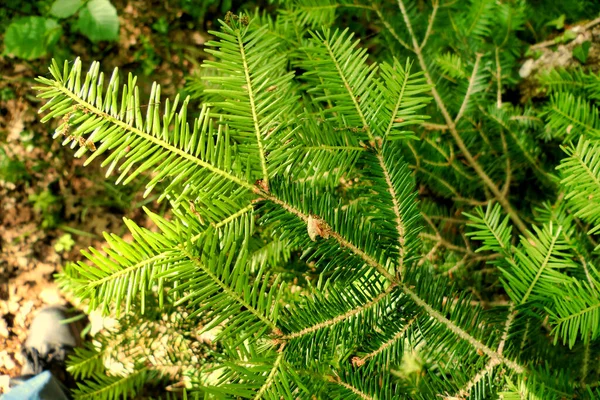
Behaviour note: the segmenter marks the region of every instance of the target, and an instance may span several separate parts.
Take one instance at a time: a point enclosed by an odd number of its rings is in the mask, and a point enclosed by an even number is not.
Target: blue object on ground
[[[41,373],[12,388],[9,392],[0,397],[0,400],[67,400],[69,399],[62,388],[62,385],[48,370]]]

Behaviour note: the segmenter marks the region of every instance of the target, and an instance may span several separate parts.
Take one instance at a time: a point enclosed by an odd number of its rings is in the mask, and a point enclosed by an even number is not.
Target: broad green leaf
[[[81,33],[94,42],[106,40],[110,41],[119,39],[119,21],[115,7],[107,0],[91,0],[80,12],[77,27]]]
[[[4,41],[5,44],[4,53],[28,60],[32,60],[46,55],[48,51],[60,37],[62,33],[62,29],[56,20],[35,16],[16,19],[9,25],[6,31]]]
[[[589,53],[589,50],[591,46],[591,42],[589,41],[585,41],[580,45],[576,46],[573,50],[573,56],[583,64],[585,64]]]
[[[563,29],[565,24],[565,14],[562,14],[557,18],[546,23],[546,27],[547,26],[555,27],[557,29]]]
[[[50,12],[51,15],[58,18],[67,18],[75,14],[83,5],[83,0],[55,0],[51,7]]]

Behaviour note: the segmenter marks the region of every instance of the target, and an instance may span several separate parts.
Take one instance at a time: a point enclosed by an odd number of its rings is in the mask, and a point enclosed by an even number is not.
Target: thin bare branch
[[[380,10],[376,7],[374,5],[373,9],[377,14],[379,18],[386,28],[398,43],[404,47],[406,49],[410,51],[413,51],[412,47],[407,44],[406,42],[401,39],[397,33],[389,23],[384,17]]]
[[[424,48],[431,33],[432,29],[435,19],[439,6],[439,4],[438,0],[433,0],[432,3],[433,8],[430,16],[428,26],[425,35],[421,44],[420,47],[421,51]]]
[[[508,153],[508,147],[506,139],[504,132],[500,129],[500,133],[504,154],[506,161],[505,171],[506,179],[504,185],[502,189],[502,194],[506,197],[508,197],[512,176],[512,172],[509,154]]]
[[[440,131],[444,131],[448,130],[448,126],[444,124],[428,123],[426,122],[421,124],[422,127],[427,130]]]
[[[477,78],[477,74],[479,69],[479,65],[482,55],[478,53],[476,56],[476,59],[470,79],[468,88],[458,113],[454,121],[455,126],[458,123],[462,116],[465,111],[473,91]]]
[[[498,109],[502,108],[502,93],[501,88],[502,90],[501,78],[502,74],[499,56],[499,47],[496,47],[495,52],[496,66],[497,66],[496,70],[497,86],[497,107]]]
[[[590,340],[591,332],[588,332],[588,339],[584,344],[584,357],[581,368],[581,377],[580,381],[583,386],[585,384],[585,380],[587,376],[589,371],[590,355]]]

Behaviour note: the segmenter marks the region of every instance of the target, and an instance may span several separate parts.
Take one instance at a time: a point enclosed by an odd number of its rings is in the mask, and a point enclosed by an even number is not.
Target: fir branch
[[[244,42],[239,30],[237,30],[237,36],[236,38],[239,46],[242,63],[246,84],[246,88],[248,95],[254,128],[255,133],[258,146],[258,154],[259,156],[263,174],[263,181],[267,188],[268,187],[269,175],[267,169],[266,157],[263,142],[263,134],[259,125],[257,113],[257,108],[255,104],[255,95],[252,81],[250,77],[250,69],[248,63]]]
[[[278,332],[279,329],[275,323],[269,319],[268,319],[266,315],[258,310],[246,301],[232,288],[220,279],[206,266],[201,262],[200,258],[193,255],[187,250],[182,249],[182,251],[186,256],[190,260],[210,278],[214,283],[220,287],[222,291],[228,295],[228,297],[234,300],[239,304],[246,309],[264,324],[270,328],[274,332]]]
[[[464,399],[469,398],[472,389],[481,381],[491,374],[496,366],[500,364],[500,361],[497,359],[490,359],[487,363],[485,367],[482,369],[457,392],[454,396],[448,397],[443,397],[447,400],[460,399]]]
[[[399,250],[400,254],[398,262],[398,273],[403,276],[405,267],[404,262],[406,253],[405,250],[405,226],[403,222],[398,201],[398,197],[391,179],[390,174],[385,164],[382,154],[377,154],[377,158],[381,166],[388,187],[388,191],[392,199],[393,209],[396,219],[395,223],[398,236]]]
[[[379,354],[383,352],[388,348],[403,338],[405,334],[417,320],[417,319],[420,316],[416,315],[408,321],[403,327],[403,328],[387,341],[383,343],[380,347],[373,351],[367,354],[362,357],[358,358],[352,360],[353,364],[359,366],[363,365],[366,361],[377,356]]]
[[[550,103],[546,112],[544,113],[547,118],[547,126],[549,130],[554,131],[554,135],[564,140],[573,140],[579,135],[596,138],[600,138],[600,115],[596,106],[586,98],[580,96],[576,96],[570,93],[561,92],[551,96]]]
[[[519,306],[525,303],[547,267],[549,266],[550,260],[558,239],[560,236],[562,230],[560,226],[552,236],[549,244],[548,249],[542,262],[534,278],[531,282],[525,293],[520,300]]]
[[[377,305],[391,294],[396,287],[396,284],[390,284],[382,293],[365,304],[350,310],[343,314],[339,315],[332,319],[318,323],[314,325],[305,328],[300,331],[287,334],[281,337],[282,340],[293,340],[312,333],[316,331],[336,325],[369,309]]]
[[[431,85],[431,91],[434,99],[444,119],[455,142],[470,165],[494,195],[497,200],[503,207],[517,227],[524,235],[528,235],[528,231],[526,225],[507,199],[502,194],[500,190],[497,186],[486,173],[470,152],[460,135],[457,129],[454,121],[451,117],[441,97],[436,89],[423,55],[418,43],[408,14],[403,0],[398,0],[398,4],[402,14],[410,36],[412,40],[412,48],[416,55],[419,63],[429,85]]]
[[[329,376],[328,379],[329,381],[334,383],[348,390],[354,394],[358,397],[363,400],[376,400],[376,399],[363,392],[357,388],[343,381],[342,381],[340,377],[336,375],[337,376]]]
[[[479,107],[479,110],[486,116],[503,128],[510,136],[521,152],[525,157],[528,163],[545,183],[552,183],[548,176],[548,173],[541,168],[539,159],[538,161],[531,152],[526,149],[522,141],[517,136],[514,130],[502,118],[503,114],[496,112],[487,112],[483,107]],[[514,120],[513,118],[523,117],[521,116],[511,116],[509,120]]]
[[[600,313],[600,293],[584,281],[574,281],[564,289],[562,293],[557,293],[553,309],[546,309],[550,315],[550,321],[553,326],[552,332],[555,336],[555,343],[560,339],[572,349],[578,339],[583,339],[585,345],[589,340],[594,340],[600,336],[600,330],[597,323]]]
[[[508,336],[511,326],[515,319],[517,313],[514,303],[511,303],[508,313],[508,318],[506,319],[501,339],[497,349],[497,352],[502,355]]]
[[[436,131],[444,131],[448,130],[448,126],[444,124],[432,123],[428,122],[424,122],[422,125],[423,128],[427,130]]]
[[[133,397],[137,393],[148,378],[147,376],[149,372],[147,368],[140,368],[125,376],[111,377],[102,377],[98,383],[88,381],[84,384],[78,384],[78,388],[73,393],[76,400],[97,399],[113,399],[129,395]]]
[[[218,229],[226,225],[232,221],[244,215],[245,214],[254,210],[253,204],[249,204],[238,211],[232,214],[221,221],[213,225],[214,229]],[[195,236],[193,239],[192,237],[192,242],[194,242],[198,239]]]
[[[85,379],[98,373],[102,373],[104,369],[103,361],[106,351],[106,347],[99,350],[92,344],[87,344],[85,347],[75,348],[74,353],[69,357],[68,362],[67,371],[77,379]]]
[[[593,141],[587,140],[582,136],[576,146],[570,145],[562,148],[569,156],[562,160],[557,169],[561,170],[562,179],[561,185],[567,193],[566,198],[570,203],[575,211],[575,216],[580,218],[594,226],[587,233],[589,234],[596,232],[600,227],[600,213],[598,207],[600,196],[600,171],[598,167],[600,164],[600,160],[597,156],[600,146],[599,144]]]
[[[79,107],[107,122],[114,126],[117,126],[140,137],[145,141],[155,144],[182,158],[187,160],[220,176],[238,185],[247,189],[252,189],[253,184],[243,180],[207,162],[172,145],[166,141],[147,133],[136,127],[108,114],[89,102],[84,100],[65,86],[64,82],[60,80],[51,80],[44,78],[39,78],[40,82],[54,88],[63,95],[78,105],[72,109],[75,110]],[[34,87],[34,89],[45,91],[47,87]],[[91,157],[86,160],[85,165],[89,164],[93,158]],[[39,110],[41,111],[45,110],[46,106]],[[53,104],[49,101],[48,107]]]
[[[270,372],[269,373],[265,382],[260,388],[253,400],[260,400],[269,388],[273,383],[276,375],[279,371],[279,367],[284,358],[284,354],[283,350],[285,346],[285,343],[282,348],[279,349],[279,354],[276,359]]]
[[[500,362],[518,373],[523,373],[526,369],[518,363],[507,358],[482,343],[434,309],[426,302],[421,298],[412,290],[403,284],[400,289],[407,295],[420,307],[424,309],[426,313],[450,330],[454,334],[471,345],[474,348],[481,351],[493,360]]]
[[[375,269],[383,276],[390,281],[394,281],[394,276],[388,272],[388,270],[373,258],[341,235],[333,230],[325,221],[321,221],[323,231],[328,233],[328,235],[337,241],[341,246],[349,249],[356,255],[364,261],[371,267]],[[289,204],[272,195],[265,192],[259,188],[255,188],[255,192],[263,199],[268,200],[279,206],[300,219],[308,226],[309,222],[309,215],[306,214]]]
[[[512,171],[510,159],[508,152],[508,147],[506,139],[504,132],[500,132],[505,159],[505,174],[506,178],[502,190],[502,194],[506,197],[508,197],[511,182],[512,178]]]
[[[218,378],[221,394],[230,390],[237,395],[250,398],[275,397],[275,393],[297,398],[301,380],[296,378],[292,369],[303,368],[301,363],[314,363],[320,377],[328,377],[333,384],[327,387],[340,386],[339,392],[349,396],[353,394],[362,398],[385,398],[379,391],[386,389],[387,372],[367,384],[360,368],[348,369],[349,379],[332,371],[332,365],[339,366],[350,349],[348,345],[356,343],[359,336],[369,339],[371,334],[380,334],[376,321],[383,313],[385,318],[397,310],[405,312],[397,325],[380,335],[380,339],[357,363],[372,361],[368,364],[376,368],[392,352],[393,361],[398,361],[402,346],[398,343],[417,319],[413,318],[403,326],[404,319],[417,314],[421,330],[424,349],[433,349],[432,354],[449,350],[442,358],[434,361],[442,369],[454,357],[464,362],[476,360],[477,369],[484,365],[483,355],[490,357],[482,370],[471,369],[469,375],[453,372],[441,379],[456,379],[463,387],[459,391],[460,396],[479,394],[480,382],[492,373],[495,367],[503,365],[516,374],[528,372],[534,373],[534,367],[523,354],[538,356],[536,347],[528,347],[532,340],[528,332],[539,330],[528,319],[520,351],[515,349],[518,354],[504,355],[509,337],[522,330],[521,326],[515,327],[516,316],[515,305],[523,307],[525,303],[542,300],[542,306],[551,306],[554,299],[544,295],[558,296],[559,311],[547,310],[553,318],[552,322],[565,325],[555,329],[556,336],[568,341],[582,338],[583,331],[591,329],[586,325],[597,317],[597,302],[593,292],[588,294],[593,304],[574,304],[564,293],[579,299],[582,291],[570,286],[565,293],[549,289],[551,282],[570,283],[569,275],[550,270],[573,266],[567,259],[574,256],[585,262],[586,255],[568,248],[573,245],[565,229],[552,230],[551,224],[548,232],[534,228],[531,234],[509,200],[510,181],[522,177],[508,158],[509,147],[505,135],[505,129],[523,151],[526,147],[509,128],[516,119],[489,112],[500,120],[500,136],[506,162],[506,182],[497,184],[503,166],[488,165],[489,160],[502,155],[502,150],[496,151],[492,135],[487,136],[485,120],[469,114],[477,88],[477,77],[482,75],[481,54],[477,54],[465,96],[451,104],[460,110],[453,120],[450,114],[443,83],[433,88],[432,71],[428,69],[424,47],[437,41],[435,26],[445,15],[438,15],[439,3],[435,0],[423,40],[419,44],[411,25],[409,13],[404,7],[403,0],[398,0],[412,45],[402,41],[377,6],[363,6],[367,10],[373,9],[383,24],[400,44],[416,54],[426,85],[416,82],[411,89],[407,67],[405,76],[389,75],[397,79],[388,80],[385,70],[398,72],[397,65],[366,63],[366,49],[357,53],[346,34],[314,35],[321,41],[312,47],[304,45],[303,36],[307,32],[295,16],[285,19],[285,23],[298,22],[293,28],[298,36],[295,47],[302,47],[301,51],[288,48],[285,57],[278,60],[277,74],[289,72],[290,62],[309,59],[309,65],[318,66],[329,58],[334,61],[334,68],[325,67],[322,76],[307,68],[307,76],[313,73],[319,78],[320,85],[294,85],[292,73],[280,78],[289,83],[290,91],[285,96],[286,113],[272,113],[266,121],[261,119],[265,110],[278,109],[273,100],[279,100],[271,86],[264,94],[265,83],[274,69],[265,60],[271,58],[259,51],[252,60],[251,49],[244,40],[260,42],[264,39],[259,31],[251,29],[255,36],[241,40],[241,34],[230,43],[229,33],[221,34],[220,38],[228,42],[221,48],[226,52],[231,51],[230,44],[243,47],[239,61],[232,62],[226,67],[243,77],[243,83],[236,83],[219,94],[227,98],[229,88],[235,93],[229,98],[231,109],[216,103],[214,110],[221,106],[222,113],[210,114],[223,118],[218,122],[203,117],[200,121],[207,133],[217,126],[222,136],[205,136],[207,147],[225,142],[224,151],[215,157],[205,157],[191,139],[185,145],[184,132],[179,129],[184,129],[185,109],[180,112],[174,125],[166,121],[174,116],[167,105],[163,126],[156,123],[161,120],[158,111],[159,95],[151,95],[148,117],[144,122],[139,111],[139,99],[125,90],[122,97],[128,99],[120,116],[103,102],[102,84],[93,73],[91,87],[87,81],[84,88],[73,90],[74,82],[67,67],[59,80],[74,96],[66,96],[57,85],[47,87],[42,96],[52,98],[48,106],[52,110],[48,118],[63,116],[67,130],[72,119],[80,123],[76,133],[91,133],[89,140],[95,135],[89,127],[99,127],[108,137],[111,128],[119,132],[111,138],[111,143],[103,142],[103,148],[91,157],[97,157],[107,150],[113,150],[108,161],[121,159],[129,141],[138,147],[135,157],[127,158],[119,181],[125,177],[132,165],[142,160],[144,167],[136,170],[126,181],[138,174],[158,165],[162,159],[173,160],[182,158],[184,162],[171,169],[173,173],[169,176],[158,168],[159,180],[175,176],[164,197],[171,199],[178,196],[172,203],[177,220],[173,223],[158,223],[169,227],[163,233],[168,240],[145,241],[140,245],[151,250],[143,255],[147,259],[131,261],[131,254],[112,252],[113,263],[123,265],[125,269],[114,273],[115,280],[121,280],[140,271],[158,272],[158,293],[163,293],[162,278],[173,278],[184,295],[179,304],[190,300],[194,308],[193,317],[206,313],[212,318],[210,324],[220,325],[226,333],[221,338],[224,346],[232,346],[232,360],[225,361],[230,369]],[[459,246],[445,239],[432,221],[426,218],[435,233],[418,235],[418,227],[411,225],[414,217],[409,208],[414,191],[408,180],[410,174],[398,173],[400,162],[391,155],[414,153],[415,170],[422,173],[421,177],[436,179],[439,183],[435,189],[447,196],[446,188],[455,202],[454,206],[499,203],[509,217],[498,221],[496,226],[481,214],[482,223],[489,232],[483,237],[484,247],[471,249],[471,241],[464,238],[466,246]],[[484,313],[469,307],[469,296],[457,297],[445,284],[431,285],[429,270],[410,266],[419,266],[443,246],[444,264],[456,263],[447,273],[475,261],[489,261],[496,265],[501,265],[507,288],[512,297],[523,296],[512,304],[504,321],[484,318]],[[266,259],[267,255],[279,252],[284,246],[290,252],[302,252],[301,261],[309,259],[311,270],[305,274],[312,279],[316,272],[320,279],[316,285],[312,313],[298,307],[296,315],[287,315],[292,322],[277,317],[277,307],[303,298],[304,293],[286,289],[283,299],[273,295],[276,299],[271,303],[271,293],[262,291],[270,286],[274,292],[285,292],[278,285],[283,277],[303,274],[294,263],[283,273],[275,277],[266,273],[272,265],[288,261],[289,255],[274,254],[275,261]],[[425,102],[414,95],[423,91],[425,85],[432,93],[445,124],[423,124],[423,129],[439,131],[440,138],[447,130],[455,141],[448,148],[436,145],[429,137],[426,143],[418,152],[411,143],[393,142],[394,138],[408,139],[410,132],[398,130],[404,123],[415,123],[421,116],[413,115],[416,106],[421,107]],[[488,10],[498,6],[492,1],[473,3],[466,20],[458,20],[457,28],[464,22],[475,37],[490,30]],[[335,170],[339,160],[344,159],[337,154],[352,153],[346,166],[340,169],[352,179],[355,172],[360,178],[347,185],[343,184],[343,193],[337,198],[338,193],[331,194],[331,189],[340,186],[337,172],[324,167],[328,161],[310,160],[318,152],[332,154],[331,164]],[[242,116],[235,112],[238,97],[248,95],[249,114],[242,117],[251,122],[249,130],[234,128],[235,120]],[[500,60],[507,61],[495,46],[497,84],[496,97],[497,112],[501,110],[502,67]],[[421,238],[435,241],[432,251],[418,262],[411,263],[417,258],[411,243],[419,243]],[[302,171],[288,159],[289,150],[300,150],[315,170]],[[178,218],[186,212],[189,198],[192,209],[196,203],[201,213],[204,204],[209,204],[209,213],[213,217],[208,222],[200,215]],[[300,93],[311,101],[311,109],[302,113],[288,112],[298,102],[295,93]],[[509,218],[523,234],[519,250],[510,240],[511,232],[506,237]],[[254,210],[258,202],[265,202],[258,210],[269,225],[254,232]],[[492,154],[477,155],[469,151],[482,141],[492,147]],[[251,363],[267,341],[269,359],[263,363]],[[484,184],[474,185],[478,177],[470,177],[461,164],[461,156],[466,159],[465,164],[473,169]],[[584,265],[588,286],[594,287],[592,275],[595,270],[591,262]],[[451,166],[452,177],[440,178],[436,168]],[[322,139],[319,135],[354,137],[355,141]],[[185,170],[204,171],[193,180],[185,180]],[[390,97],[384,89],[396,82],[399,88],[396,95]],[[259,251],[268,246],[264,257],[249,257],[247,253]],[[496,253],[479,257],[474,253],[487,247]],[[567,173],[576,161],[570,154],[564,167]],[[302,347],[310,357],[295,357],[294,351]],[[143,158],[148,147],[156,150],[147,162]],[[529,162],[536,168],[535,155],[524,153]],[[101,277],[95,290],[111,280],[107,277]],[[247,24],[248,19],[232,22],[229,27]],[[281,344],[278,355],[274,357],[272,344]],[[316,136],[315,140],[302,142],[301,135]],[[330,307],[321,315],[317,309],[333,304],[340,307]],[[471,124],[475,129],[461,130],[456,126],[460,122],[462,127]],[[564,186],[583,186],[573,181],[564,181]],[[325,96],[309,97],[318,90],[324,90]],[[475,197],[484,195],[490,200],[481,203]],[[585,195],[580,195],[578,206],[584,207]],[[319,47],[326,47],[328,57],[323,57]],[[329,80],[338,77],[342,80],[342,86]],[[297,182],[306,182],[301,191],[295,186]],[[86,280],[96,272],[88,267]],[[436,375],[431,381],[422,383],[424,387],[443,375]],[[322,379],[310,387],[321,389]],[[338,123],[339,130],[330,127],[332,120]],[[303,118],[314,121],[314,126],[304,123]],[[454,146],[462,153],[455,159]],[[356,160],[363,169],[359,171],[353,164]],[[285,360],[295,364],[289,371]],[[283,133],[271,136],[272,128]],[[334,47],[343,42],[342,50],[338,51]],[[360,56],[362,63],[356,63],[356,53]],[[403,112],[414,119],[407,122]],[[222,77],[225,87],[230,77]],[[582,365],[583,381],[587,365]],[[398,386],[400,391],[405,390],[404,382]],[[91,257],[99,257],[99,253],[92,251]],[[567,319],[572,317],[578,320],[575,324]],[[312,50],[319,51],[316,57],[312,57]],[[210,188],[198,187],[209,182]],[[263,179],[253,184],[257,175]],[[335,10],[328,6],[320,11]],[[342,95],[346,103],[338,103]],[[81,147],[78,156],[87,150]],[[340,270],[351,271],[344,276]],[[348,285],[353,285],[356,291],[352,292]],[[307,240],[312,229],[312,241]],[[584,343],[595,338],[592,334]],[[146,284],[156,278],[147,279],[145,275]],[[73,97],[79,97],[82,102],[75,101]],[[208,115],[208,107],[201,112]],[[587,361],[591,354],[583,354]],[[460,229],[455,224],[449,229]],[[496,336],[503,324],[500,337]],[[223,368],[216,362],[215,369]],[[265,100],[264,108],[258,103]],[[457,47],[468,44],[466,40]],[[330,119],[320,119],[326,114]],[[230,281],[228,273],[235,276]],[[259,292],[258,296],[246,294]],[[385,221],[378,225],[378,218]],[[284,329],[288,322],[291,329]],[[115,90],[109,94],[115,98]],[[110,302],[115,296],[107,296]],[[494,95],[492,87],[488,94]],[[517,172],[512,176],[512,167]],[[348,63],[353,64],[349,72]],[[213,290],[209,296],[202,296]],[[518,287],[519,279],[523,287]],[[304,92],[306,86],[312,87]],[[221,187],[225,182],[226,190]],[[286,330],[285,336],[280,329]],[[548,360],[552,364],[557,360]]]
[[[550,224],[545,224],[541,229],[534,225],[532,234],[529,239],[522,237],[520,246],[515,249],[515,256],[514,263],[502,269],[503,275],[503,283],[512,300],[520,306],[529,301],[536,301],[547,302],[564,285],[568,285],[568,279],[565,272],[575,267],[569,247],[562,237],[562,226],[557,228]],[[556,282],[563,282],[560,286]]]
[[[349,151],[347,150],[362,152],[367,150],[363,147],[357,146],[342,146],[324,145],[321,145],[317,146],[305,146],[304,149],[309,150],[316,150],[333,151],[331,152],[340,151]]]
[[[583,269],[587,283],[593,288],[596,288],[596,284],[591,274],[594,265],[587,261],[590,259],[589,253],[579,241],[579,239],[576,235],[577,232],[573,223],[576,222],[574,217],[567,211],[566,206],[567,204],[564,200],[564,195],[560,193],[555,205],[542,210],[547,213],[548,222],[552,222],[556,226],[561,227],[563,236],[565,241],[571,248]],[[590,238],[587,234],[586,237]]]
[[[584,344],[584,356],[582,361],[580,382],[582,386],[585,384],[585,381],[587,377],[589,369],[590,358],[591,348],[590,350],[591,344],[591,343],[590,339],[587,339]],[[591,332],[587,335],[591,337]]]
[[[438,243],[442,246],[449,250],[455,251],[463,253],[472,254],[469,250],[463,247],[455,245],[449,242],[442,237],[439,232],[434,235],[424,232],[420,233],[421,237]]]
[[[399,64],[395,62],[395,67],[403,80],[397,92],[390,92],[395,95],[385,133],[380,137],[376,137],[374,130],[365,113],[372,112],[370,108],[373,94],[369,92],[374,68],[364,66],[362,51],[354,52],[353,45],[349,45],[344,33],[338,34],[332,34],[325,32],[323,36],[319,38],[326,50],[329,60],[337,73],[337,77],[345,89],[343,100],[336,96],[336,100],[339,105],[352,105],[357,115],[360,124],[366,132],[369,141],[374,150],[391,199],[400,252],[398,271],[403,271],[405,259],[405,247],[406,222],[401,214],[401,208],[397,188],[392,179],[391,166],[388,166],[383,148],[386,139],[393,126],[409,122],[403,120],[409,118],[414,121],[415,116],[407,114],[399,124],[397,118],[405,99],[405,91],[409,86],[413,95],[422,92],[425,88],[413,77],[411,82],[409,67],[404,71]],[[352,65],[342,64],[342,57],[350,57],[354,59]],[[357,93],[360,89],[364,95],[359,104]],[[410,109],[419,108],[418,102],[414,99]],[[381,67],[390,75],[394,75],[390,68]],[[356,69],[362,71],[357,74]],[[366,99],[367,95],[372,97]]]

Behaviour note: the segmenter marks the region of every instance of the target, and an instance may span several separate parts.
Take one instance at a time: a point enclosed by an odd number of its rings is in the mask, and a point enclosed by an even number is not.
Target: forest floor
[[[52,140],[53,123],[42,124],[37,111],[42,104],[32,87],[36,76],[46,74],[51,57],[26,62],[0,54],[0,393],[6,390],[9,378],[19,375],[23,359],[20,353],[21,345],[26,339],[28,327],[37,310],[46,305],[67,304],[69,300],[60,292],[54,277],[66,262],[74,262],[83,260],[80,250],[90,246],[101,248],[103,231],[127,236],[121,219],[127,216],[143,226],[149,224],[139,206],[159,207],[154,201],[155,197],[143,199],[139,193],[143,182],[127,187],[118,187],[113,184],[114,179],[105,179],[100,159],[83,169],[83,160],[73,158],[71,150]],[[201,48],[206,39],[205,26],[179,10],[167,7],[169,2],[137,0],[113,0],[120,18],[120,42],[97,45],[78,35],[62,39],[72,55],[81,57],[84,65],[100,59],[103,72],[109,72],[118,65],[122,73],[132,72],[138,75],[142,93],[147,91],[152,79],[158,81],[165,96],[173,96],[184,84],[184,77],[197,67],[197,61],[204,57]],[[22,16],[15,10],[15,17]]]

